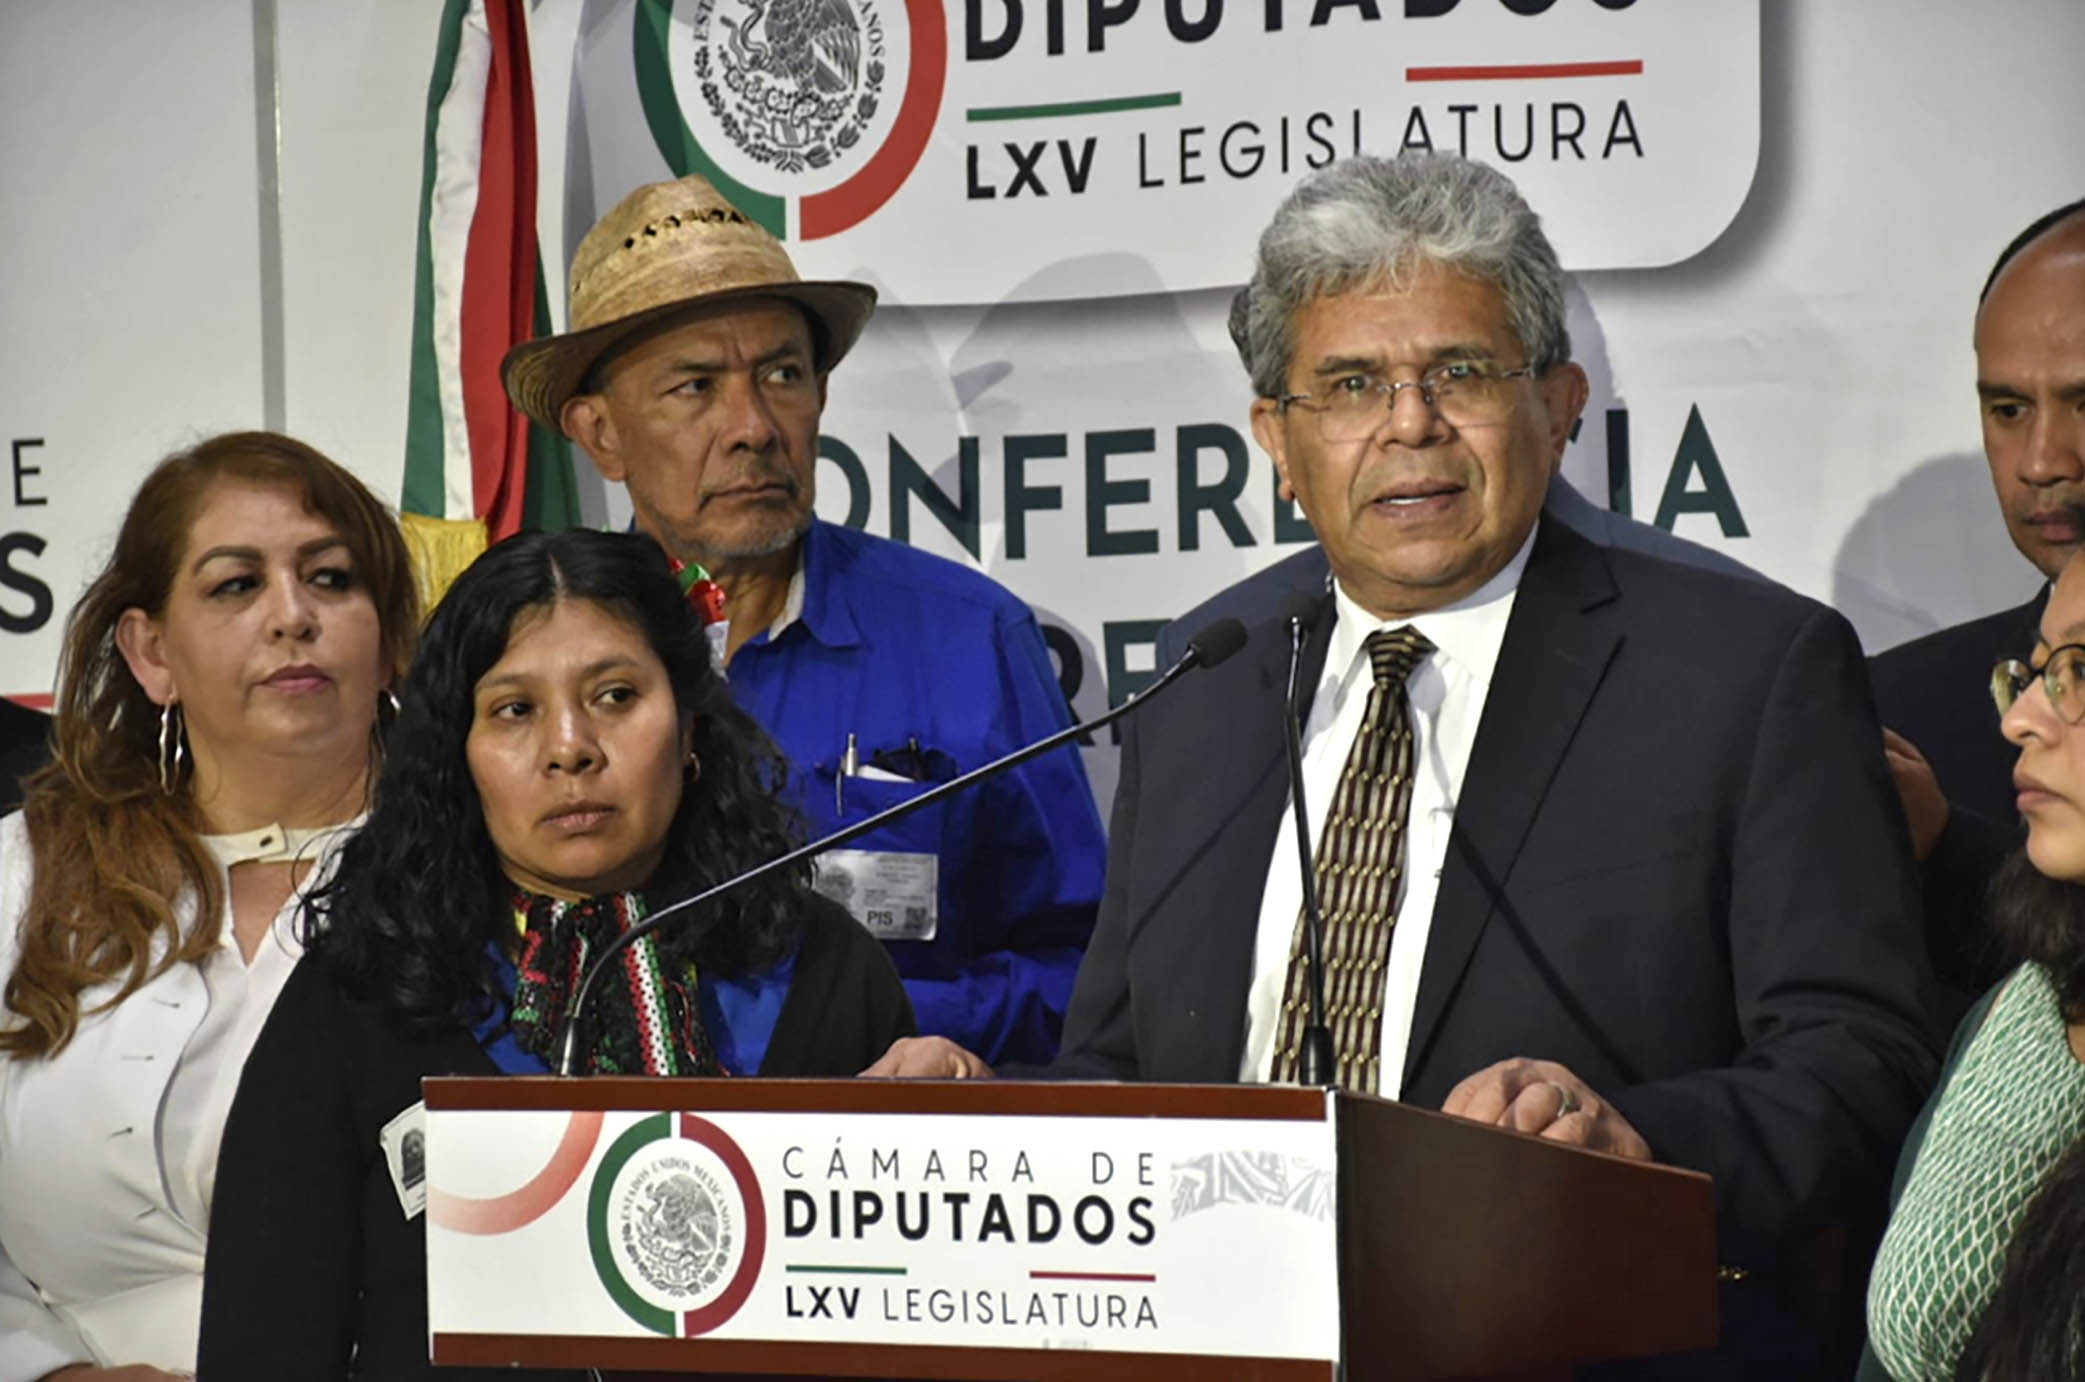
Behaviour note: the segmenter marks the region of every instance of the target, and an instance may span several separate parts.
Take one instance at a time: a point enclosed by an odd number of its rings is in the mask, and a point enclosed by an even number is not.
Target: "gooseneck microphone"
[[[1141,707],[1194,667],[1213,667],[1236,653],[1247,640],[1243,625],[1236,619],[1221,619],[1197,631],[1179,660],[1136,694],[1101,715],[1069,727],[950,780],[661,909],[617,935],[593,962],[574,993],[559,1051],[557,1074],[568,1077],[574,1071],[587,1005],[600,980],[624,949],[683,913],[776,870],[787,868],[880,828],[995,775],[1103,727]],[[703,919],[705,929],[717,919],[713,916]]]
[[[1329,1086],[1336,1082],[1336,1052],[1325,1012],[1324,924],[1316,888],[1314,853],[1309,828],[1301,743],[1303,704],[1301,677],[1303,647],[1323,611],[1324,597],[1298,593],[1285,604],[1283,619],[1289,630],[1291,643],[1284,716],[1285,740],[1293,821],[1301,879],[1309,1016],[1300,1035],[1298,1051],[1298,1083],[1308,1086]]]

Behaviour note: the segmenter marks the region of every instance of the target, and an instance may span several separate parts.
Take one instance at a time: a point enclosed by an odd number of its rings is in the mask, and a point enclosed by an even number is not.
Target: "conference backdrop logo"
[[[877,115],[886,72],[880,18],[872,6],[853,7],[844,0],[830,0],[815,27],[801,15],[788,16],[768,9],[789,0],[761,0],[734,6],[699,0],[693,32],[697,45],[692,64],[708,114],[733,147],[763,167],[788,175],[826,168],[861,143],[865,125]],[[757,44],[748,36],[764,26],[767,36]],[[724,12],[734,8],[740,11],[736,19]],[[794,22],[778,29],[786,17]]]
[[[874,215],[910,177],[932,133],[946,77],[945,29],[937,0],[639,0],[632,48],[636,83],[651,135],[676,174],[702,173],[743,211],[782,239],[820,239],[848,230]]]
[[[1074,0],[852,0],[597,0],[605,20],[628,14],[627,37],[582,43],[571,170],[602,211],[640,181],[699,171],[786,241],[807,277],[872,273],[895,300],[916,304],[1071,298],[1230,286],[1244,277],[1258,229],[1301,175],[1354,152],[1451,149],[1507,170],[1538,209],[1570,269],[1646,268],[1679,261],[1705,248],[1730,224],[1750,187],[1759,143],[1759,0]]]
[[[757,1280],[767,1241],[765,1211],[751,1163],[735,1141],[717,1125],[690,1114],[658,1114],[635,1124],[609,1146],[589,1189],[587,1227],[595,1274],[619,1307],[638,1324],[669,1337],[691,1337],[711,1332],[739,1311]]]

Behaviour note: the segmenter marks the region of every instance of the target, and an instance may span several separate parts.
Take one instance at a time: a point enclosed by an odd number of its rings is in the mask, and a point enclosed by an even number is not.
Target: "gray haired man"
[[[1543,513],[1543,494],[1588,390],[1565,334],[1561,269],[1536,217],[1502,174],[1452,156],[1348,159],[1304,180],[1265,231],[1235,333],[1253,387],[1252,428],[1317,532],[1331,580],[1312,613],[1302,661],[1305,796],[1326,923],[1327,1006],[1342,1086],[1609,1152],[1696,1168],[1715,1177],[1723,1260],[1749,1279],[1726,1303],[1726,1338],[1745,1375],[1802,1376],[1800,1329],[1747,1327],[1774,1309],[1772,1279],[1799,1245],[1879,1190],[1936,1066],[1910,861],[1853,632],[1833,611],[1777,587],[1593,545]],[[1299,947],[1300,871],[1282,762],[1289,628],[1274,618],[1252,625],[1244,652],[1181,685],[1164,716],[1130,722],[1101,916],[1068,1012],[1061,1065],[1081,1075],[1173,1081],[1296,1079],[1305,985]],[[1731,1376],[1729,1358],[1673,1361],[1659,1376]]]

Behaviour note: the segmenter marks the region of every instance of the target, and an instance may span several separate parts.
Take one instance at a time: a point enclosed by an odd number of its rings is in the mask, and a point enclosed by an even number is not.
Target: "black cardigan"
[[[409,1031],[377,1007],[349,997],[327,966],[307,957],[290,976],[246,1064],[222,1138],[209,1231],[198,1374],[212,1382],[336,1379],[581,1377],[573,1373],[431,1368],[427,1360],[424,1216],[404,1218],[379,1142],[380,1129],[419,1098],[422,1076],[499,1074],[467,1028]],[[881,945],[843,911],[821,901],[808,915],[788,990],[759,1071],[762,1076],[851,1077],[915,1027],[898,974]]]

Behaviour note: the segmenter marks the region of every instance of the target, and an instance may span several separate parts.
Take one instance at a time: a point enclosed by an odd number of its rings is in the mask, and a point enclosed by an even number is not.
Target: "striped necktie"
[[[1365,641],[1374,679],[1359,730],[1343,768],[1318,847],[1314,866],[1317,892],[1324,920],[1325,1016],[1337,1055],[1336,1082],[1343,1089],[1372,1093],[1378,1090],[1385,975],[1403,866],[1404,837],[1412,793],[1413,735],[1405,682],[1410,673],[1434,646],[1410,625],[1375,632]],[[1279,1043],[1272,1073],[1275,1082],[1296,1081],[1301,1035],[1310,1015],[1305,919],[1299,912],[1284,992]]]

